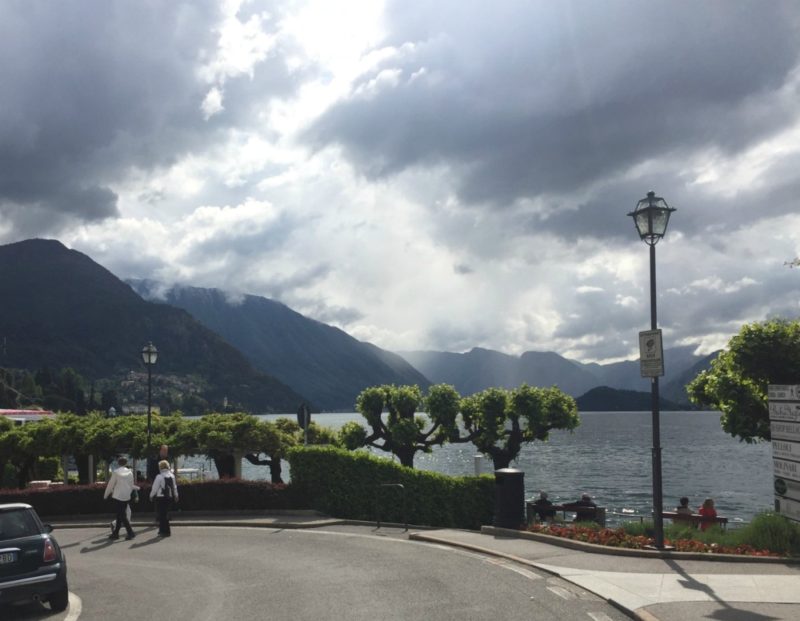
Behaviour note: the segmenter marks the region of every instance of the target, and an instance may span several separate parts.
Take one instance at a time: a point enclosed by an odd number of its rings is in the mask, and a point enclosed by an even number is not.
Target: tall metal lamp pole
[[[629,214],[633,219],[641,239],[649,245],[650,257],[650,284],[651,330],[657,330],[656,275],[656,260],[655,245],[665,234],[670,216],[675,209],[668,206],[665,200],[651,191],[644,199],[639,200],[635,210]],[[653,509],[655,532],[655,548],[664,549],[662,472],[661,465],[660,418],[659,376],[651,377],[652,431],[652,444]]]
[[[152,394],[152,366],[156,363],[158,354],[157,348],[150,341],[142,350],[142,357],[148,373],[148,389],[147,412],[147,440],[146,453],[149,459],[151,446],[151,416]]]

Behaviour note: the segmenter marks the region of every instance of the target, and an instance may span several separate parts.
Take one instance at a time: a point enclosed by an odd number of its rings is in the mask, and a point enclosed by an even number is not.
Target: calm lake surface
[[[536,442],[523,447],[518,460],[511,465],[525,472],[526,499],[545,489],[555,503],[576,500],[583,491],[590,493],[598,504],[612,511],[650,515],[652,503],[651,449],[652,445],[651,412],[581,412],[581,426],[573,433],[553,431],[547,443]],[[696,509],[706,497],[714,497],[719,515],[736,520],[750,520],[757,512],[773,507],[771,448],[769,443],[750,445],[740,442],[723,432],[720,426],[720,414],[715,412],[661,412],[662,473],[665,508],[672,510],[682,495],[688,496],[692,507]],[[416,454],[415,468],[455,475],[471,475],[475,473],[475,448],[469,443],[434,448],[431,454]],[[365,423],[359,413],[343,414],[315,414],[312,420],[321,425],[337,429],[350,420]],[[268,468],[243,463],[243,477],[250,479],[269,479]],[[213,463],[187,459],[181,466],[203,468],[215,477]],[[482,473],[493,472],[491,461],[482,458],[480,465]],[[284,464],[285,480],[289,478],[288,464]],[[272,420],[280,416],[264,415],[261,419]],[[389,457],[387,453],[376,450],[376,454]]]

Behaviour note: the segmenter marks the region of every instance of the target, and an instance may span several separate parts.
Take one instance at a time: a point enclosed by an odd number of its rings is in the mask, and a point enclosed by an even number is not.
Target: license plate
[[[16,561],[16,552],[7,552],[5,553],[0,553],[0,564],[5,564],[12,563]]]

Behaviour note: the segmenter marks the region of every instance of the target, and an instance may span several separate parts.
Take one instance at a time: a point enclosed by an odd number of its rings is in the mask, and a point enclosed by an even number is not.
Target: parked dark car
[[[55,538],[51,535],[52,527],[42,523],[32,506],[20,503],[0,504],[0,604],[28,600],[47,601],[53,611],[64,611],[68,605],[67,565],[62,551]]]

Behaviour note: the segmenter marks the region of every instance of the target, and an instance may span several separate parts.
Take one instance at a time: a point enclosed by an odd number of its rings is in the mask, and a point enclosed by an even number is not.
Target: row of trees
[[[308,441],[313,444],[331,444],[351,449],[369,446],[393,453],[405,466],[413,467],[414,454],[448,442],[458,443],[471,442],[483,453],[492,458],[495,468],[507,467],[517,456],[524,443],[546,439],[551,429],[573,429],[580,423],[574,399],[555,388],[534,388],[523,385],[514,391],[494,388],[462,398],[452,386],[436,385],[424,396],[418,386],[383,386],[366,388],[358,397],[357,407],[367,421],[370,431],[355,422],[348,423],[337,433],[312,422],[308,430]],[[140,460],[147,457],[147,429],[145,416],[107,417],[98,411],[87,415],[61,414],[54,419],[15,427],[9,421],[0,419],[0,464],[11,463],[16,467],[19,486],[26,483],[38,458],[74,455],[78,464],[81,483],[88,480],[88,456],[107,461],[123,453]],[[248,414],[208,414],[196,420],[176,416],[153,416],[151,447],[168,444],[173,455],[206,455],[213,459],[220,476],[233,476],[235,455],[242,455],[251,463],[270,467],[272,482],[281,482],[281,460],[291,447],[303,442],[304,433],[293,419],[283,418],[268,423]]]
[[[39,457],[60,457],[65,454],[74,456],[78,466],[80,483],[88,482],[88,456],[107,461],[125,453],[136,459],[145,459],[147,455],[147,433],[146,416],[108,418],[97,412],[84,416],[62,414],[53,419],[15,426],[0,417],[0,465],[8,463],[16,468],[18,485],[24,487]],[[247,414],[211,414],[198,419],[188,419],[177,416],[153,416],[151,447],[169,444],[171,455],[206,455],[214,460],[220,476],[234,476],[234,454],[240,453],[253,463],[270,467],[273,482],[281,482],[281,459],[289,448],[302,441],[302,433],[296,422],[284,418],[272,423]],[[309,429],[309,440],[318,443],[336,443],[335,435],[313,423]]]
[[[495,469],[508,467],[518,455],[523,444],[537,440],[546,440],[553,429],[574,430],[580,421],[575,400],[557,388],[540,388],[523,385],[514,390],[491,388],[467,397],[462,396],[450,385],[433,385],[425,397],[418,386],[383,385],[364,389],[357,398],[356,407],[367,423],[367,428],[354,421],[344,425],[340,432],[340,441],[347,449],[369,446],[395,454],[403,465],[412,467],[416,452],[430,452],[433,446],[440,446],[446,443],[473,443],[479,451],[492,459]],[[416,415],[424,411],[426,416]]]

